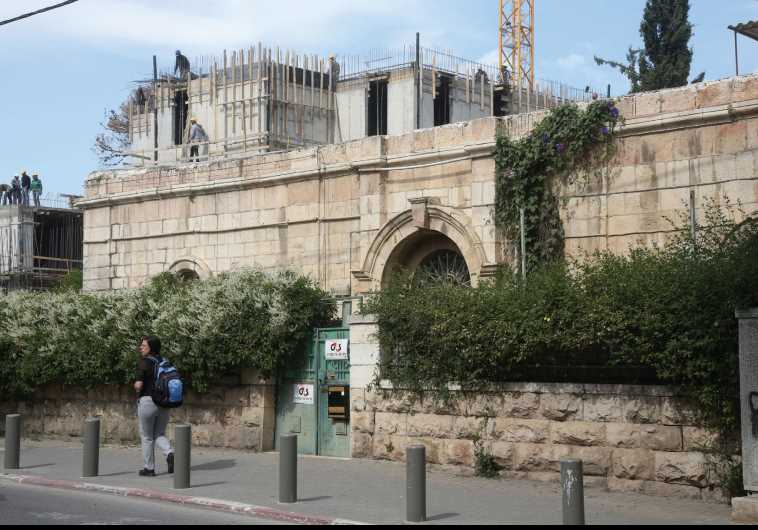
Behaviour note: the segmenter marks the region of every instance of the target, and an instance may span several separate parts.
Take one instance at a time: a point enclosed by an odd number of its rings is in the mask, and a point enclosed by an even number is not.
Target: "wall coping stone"
[[[569,394],[592,395],[621,395],[627,397],[680,397],[676,387],[661,385],[638,385],[604,384],[549,383],[536,383],[525,382],[521,383],[505,383],[497,385],[491,385],[489,388],[473,391],[477,394],[494,394],[504,392],[511,392],[545,394]],[[389,380],[382,380],[378,390],[397,390]],[[460,385],[450,384],[449,389],[453,391],[462,391]]]
[[[758,319],[758,308],[753,308],[749,309],[736,310],[735,313],[736,318],[741,320],[752,319]]]

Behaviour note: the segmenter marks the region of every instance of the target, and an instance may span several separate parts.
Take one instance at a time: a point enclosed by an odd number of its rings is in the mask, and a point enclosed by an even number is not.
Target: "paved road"
[[[129,525],[156,525],[161,524],[194,525],[260,525],[277,524],[271,521],[186,507],[131,498],[125,498],[93,493],[62,491],[31,486],[2,483],[0,487],[0,525],[79,525],[88,524]]]

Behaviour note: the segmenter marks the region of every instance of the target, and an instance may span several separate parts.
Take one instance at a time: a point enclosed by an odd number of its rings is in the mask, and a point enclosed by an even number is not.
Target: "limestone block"
[[[529,419],[538,417],[540,394],[530,393],[512,392],[514,393],[505,393],[503,397],[502,407],[499,412],[498,416],[507,417]]]
[[[426,461],[430,464],[445,464],[446,452],[445,454],[446,441],[440,439],[426,438],[408,437],[405,441],[405,448],[409,447],[413,445],[424,445],[426,449]],[[405,454],[403,459],[405,459]]]
[[[354,432],[351,437],[351,456],[354,458],[370,458],[372,454],[373,437],[369,434],[360,432]]]
[[[686,453],[655,452],[655,476],[658,481],[673,484],[678,484],[699,487],[707,487],[708,483],[705,456],[701,453],[690,452]]]
[[[381,412],[377,412],[375,416],[375,431],[377,434],[390,435],[407,435],[408,414],[402,414]]]
[[[714,106],[723,105],[730,103],[732,99],[732,80],[725,80],[711,83],[698,84],[696,90],[697,90],[696,101],[697,108],[705,108]]]
[[[662,101],[662,97],[660,93],[656,92],[652,92],[650,93],[642,93],[636,96],[636,117],[639,117],[653,115],[661,113]]]
[[[554,453],[558,468],[560,470],[560,459],[566,457],[581,459],[583,463],[584,474],[591,476],[599,476],[604,477],[608,475],[612,464],[612,456],[613,450],[605,447],[568,447],[568,451],[566,451],[566,446],[554,446]]]
[[[735,522],[742,523],[749,523],[754,524],[758,523],[758,500],[754,496],[750,497],[737,497],[732,499],[732,518]]]
[[[519,471],[555,471],[555,466],[553,465],[552,448],[551,446],[540,444],[513,444],[514,451],[513,455],[514,465],[514,470]]]
[[[666,113],[681,112],[694,109],[696,105],[697,94],[694,87],[689,87],[678,90],[666,91],[661,96],[661,112]]]
[[[640,425],[627,424],[607,423],[606,430],[607,446],[625,449],[637,449],[641,447],[641,440]]]
[[[716,154],[733,154],[742,152],[747,149],[747,122],[743,121],[737,121],[735,122],[718,126],[718,130],[716,138]]]
[[[476,396],[466,398],[464,402],[465,410],[465,414],[469,416],[484,417],[494,417],[499,416],[508,417],[512,406],[506,407],[503,394],[477,394]]]
[[[495,422],[489,418],[481,418],[469,417],[453,416],[452,432],[449,436],[460,439],[469,439],[473,440],[479,438],[487,439],[493,436]]]
[[[453,416],[445,416],[422,414],[412,414],[407,416],[407,432],[408,436],[425,437],[446,438],[451,436],[453,428]]]
[[[474,445],[472,441],[468,440],[447,440],[445,443],[445,453],[444,463],[451,465],[474,466]]]
[[[613,476],[620,479],[635,480],[654,480],[655,476],[655,455],[652,451],[637,449],[632,450],[622,449],[615,449],[612,454],[612,462]]]
[[[624,412],[624,420],[630,423],[643,424],[654,424],[659,422],[661,418],[661,402],[660,398],[654,397],[639,397],[637,398],[628,400],[623,406]]]
[[[614,422],[618,423],[623,421],[623,403],[622,399],[616,396],[598,395],[588,395],[584,397],[582,420],[592,422]]]
[[[680,427],[653,425],[640,426],[641,442],[641,447],[647,449],[659,451],[681,451],[683,447],[682,435],[682,431]]]
[[[697,415],[695,410],[687,403],[683,399],[669,398],[663,398],[662,403],[662,423],[665,425],[672,425],[697,426]]]
[[[375,426],[374,422],[375,412],[353,412],[350,418],[352,430],[354,433],[373,434]]]
[[[401,461],[405,460],[405,450],[407,438],[403,436],[394,436],[376,433],[373,437],[372,453],[374,458],[379,459]]]
[[[564,421],[576,419],[580,415],[582,408],[582,400],[581,396],[568,394],[542,394],[540,398],[540,412],[542,416],[550,420],[557,421]]]
[[[602,424],[585,422],[572,422],[564,423],[554,422],[550,424],[551,439],[552,443],[557,444],[588,446],[601,446],[606,444],[606,426]]]
[[[701,488],[694,486],[676,484],[672,484],[655,481],[643,481],[641,494],[657,497],[664,497],[688,499],[697,500],[701,500]]]
[[[487,447],[494,458],[497,464],[505,470],[512,470],[514,465],[514,452],[515,454],[514,444],[503,442],[493,442]]]
[[[262,427],[263,423],[263,410],[259,408],[246,407],[241,409],[239,417],[239,421],[243,426],[252,428],[253,427]]]
[[[683,427],[683,447],[684,451],[702,451],[715,447],[718,441],[718,434],[701,428],[693,427]]]
[[[549,439],[550,431],[550,422],[541,420],[525,420],[519,419],[497,418],[494,424],[494,430],[493,435],[502,441],[518,443],[544,443]]]

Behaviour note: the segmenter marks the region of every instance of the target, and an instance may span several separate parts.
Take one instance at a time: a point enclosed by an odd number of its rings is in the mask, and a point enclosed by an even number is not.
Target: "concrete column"
[[[749,310],[737,311],[736,316],[739,321],[739,339],[740,391],[742,434],[742,448],[744,487],[747,492],[758,492],[758,307]]]

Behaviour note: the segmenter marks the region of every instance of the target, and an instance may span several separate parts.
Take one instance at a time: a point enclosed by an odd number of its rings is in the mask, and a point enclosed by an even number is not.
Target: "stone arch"
[[[472,285],[477,285],[487,261],[483,245],[466,218],[452,209],[430,204],[429,200],[421,199],[413,202],[413,208],[398,215],[386,223],[376,235],[368,251],[361,270],[353,273],[356,279],[364,283],[366,290],[375,290],[381,287],[386,280],[388,272],[399,262],[410,262],[411,265],[423,259],[423,251],[432,251],[442,248],[455,249],[460,253],[467,265]],[[415,242],[424,247],[417,253],[409,257],[408,250]]]
[[[172,273],[180,276],[184,275],[189,279],[191,279],[193,274],[196,275],[196,279],[204,280],[209,279],[213,275],[211,270],[205,262],[197,258],[187,257],[175,261],[168,270]]]

